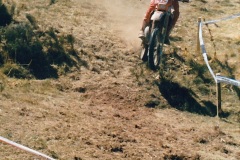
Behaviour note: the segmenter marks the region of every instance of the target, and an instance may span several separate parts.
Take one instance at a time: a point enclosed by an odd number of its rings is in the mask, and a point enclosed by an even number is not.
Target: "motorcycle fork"
[[[155,21],[153,21],[152,24],[151,31],[152,31],[156,28],[160,29],[159,30],[160,36],[158,36],[159,40],[159,42],[164,42],[166,37],[167,31],[168,28],[170,27],[169,22],[170,15],[167,11],[160,19],[161,20]]]

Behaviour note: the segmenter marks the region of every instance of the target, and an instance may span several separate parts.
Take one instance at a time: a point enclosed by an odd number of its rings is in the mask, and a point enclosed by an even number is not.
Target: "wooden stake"
[[[199,25],[202,20],[202,19],[200,16],[198,19],[198,24],[197,37],[197,54],[201,53],[200,52],[200,44],[199,35],[199,31],[200,25]]]
[[[221,106],[221,85],[218,81],[216,84],[216,91],[217,95],[216,93],[217,97],[217,117],[219,117],[219,113],[223,112],[222,111]],[[216,76],[219,76],[220,74],[221,73],[217,73]]]

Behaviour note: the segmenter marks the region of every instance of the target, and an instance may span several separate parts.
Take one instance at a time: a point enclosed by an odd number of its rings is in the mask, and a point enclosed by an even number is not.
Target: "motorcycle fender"
[[[162,17],[164,14],[164,12],[160,11],[155,11],[151,18],[152,21],[159,21]]]

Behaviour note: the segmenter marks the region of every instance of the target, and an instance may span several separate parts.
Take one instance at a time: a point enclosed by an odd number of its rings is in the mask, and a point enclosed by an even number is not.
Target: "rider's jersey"
[[[161,3],[167,2],[168,3],[172,3],[174,8],[174,10],[179,11],[179,7],[178,2],[177,0],[167,0],[169,1],[165,0],[151,0],[150,5],[145,15],[144,20],[144,21],[149,22],[150,20],[151,14],[157,7],[158,9],[158,5]]]

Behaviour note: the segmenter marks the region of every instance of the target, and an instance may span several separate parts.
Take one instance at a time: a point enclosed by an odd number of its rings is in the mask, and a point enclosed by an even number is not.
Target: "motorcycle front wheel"
[[[161,46],[160,37],[160,33],[158,28],[155,28],[152,33],[149,46],[148,64],[149,65],[150,69],[155,70],[159,67],[161,54],[162,54],[163,46],[162,44]]]
[[[144,62],[148,61],[148,45],[144,44],[142,44],[142,48],[140,56],[141,60]]]

